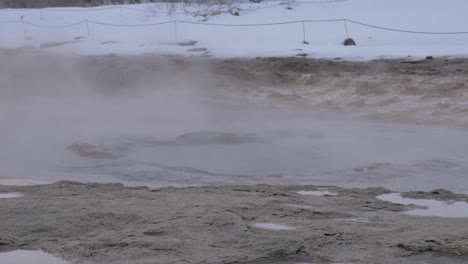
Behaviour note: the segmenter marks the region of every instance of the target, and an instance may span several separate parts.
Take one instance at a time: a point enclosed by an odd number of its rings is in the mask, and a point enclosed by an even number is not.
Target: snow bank
[[[468,55],[468,34],[420,34],[397,32],[374,28],[354,23],[352,21],[384,27],[414,31],[441,33],[468,33],[468,18],[465,14],[468,2],[461,0],[446,1],[438,0],[416,0],[412,1],[400,0],[350,0],[337,2],[296,2],[289,11],[281,2],[269,1],[258,4],[246,3],[238,5],[242,10],[239,17],[226,12],[206,18],[196,15],[197,9],[193,7],[179,8],[172,14],[167,13],[170,6],[149,4],[87,8],[13,9],[0,9],[0,47],[15,48],[26,46],[42,47],[59,52],[82,54],[108,54],[112,53],[127,54],[156,53],[190,55],[207,55],[221,57],[287,56],[295,56],[299,53],[307,53],[309,57],[324,58],[342,57],[349,59],[364,60],[384,57],[463,56]],[[358,47],[345,47],[340,44],[348,36],[356,40]],[[178,46],[174,44],[183,40],[194,40],[198,41],[195,47]],[[207,48],[206,52],[188,52],[189,48]],[[311,22],[317,20],[335,20],[327,22]],[[295,22],[283,24],[263,25],[282,22]],[[304,39],[311,44],[307,45],[301,43]],[[343,19],[350,20],[346,23],[348,34]],[[196,22],[191,24],[184,22]]]

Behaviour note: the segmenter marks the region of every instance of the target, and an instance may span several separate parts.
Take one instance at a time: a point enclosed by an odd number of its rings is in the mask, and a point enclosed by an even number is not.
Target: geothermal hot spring
[[[66,180],[89,182],[120,182],[127,185],[168,186],[185,186],[243,184],[295,184],[334,185],[348,187],[382,186],[397,191],[443,189],[468,193],[468,149],[468,131],[449,128],[394,124],[354,119],[331,114],[320,113],[302,104],[293,101],[269,100],[267,95],[259,94],[257,98],[247,97],[232,85],[228,88],[217,82],[210,70],[199,67],[179,65],[167,59],[157,58],[162,61],[152,68],[112,57],[79,59],[71,57],[28,53],[8,55],[1,60],[10,62],[2,65],[0,93],[0,175],[3,182],[23,180],[43,182]]]

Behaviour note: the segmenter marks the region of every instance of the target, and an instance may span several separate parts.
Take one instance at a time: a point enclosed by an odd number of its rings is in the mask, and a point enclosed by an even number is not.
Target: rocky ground
[[[422,259],[445,258],[445,263],[465,263],[468,252],[468,224],[464,218],[443,218],[410,216],[402,214],[405,206],[378,200],[375,196],[389,191],[381,188],[351,189],[328,187],[329,192],[337,192],[337,196],[313,196],[297,194],[297,190],[317,190],[315,186],[300,186],[278,187],[263,185],[251,186],[181,188],[150,189],[145,187],[130,188],[117,184],[84,184],[72,182],[61,182],[49,185],[14,187],[16,186],[0,186],[0,192],[22,192],[24,197],[0,200],[0,234],[0,251],[22,248],[40,249],[64,258],[72,263],[296,263],[300,262],[317,263],[426,263]],[[424,198],[468,200],[467,196],[440,191],[418,194]],[[258,228],[255,223],[274,223],[296,228],[291,230],[274,230]]]
[[[357,62],[345,61],[339,58],[332,60],[319,60],[299,58],[258,58],[254,60],[226,60],[218,62],[221,66],[218,71],[225,72],[233,72],[241,76],[245,80],[254,81],[256,85],[245,85],[242,91],[247,97],[257,99],[264,98],[296,102],[317,109],[335,112],[367,118],[378,121],[414,124],[445,125],[468,128],[468,60],[460,58],[436,58],[420,59],[408,58],[397,60],[378,60],[366,62]]]

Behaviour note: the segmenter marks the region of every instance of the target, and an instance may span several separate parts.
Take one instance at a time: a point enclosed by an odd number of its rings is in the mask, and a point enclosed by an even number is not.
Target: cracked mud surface
[[[389,191],[382,188],[352,189],[328,187],[337,196],[314,196],[298,195],[297,190],[318,190],[313,186],[291,186],[275,187],[266,185],[252,186],[180,188],[151,189],[144,187],[125,187],[119,184],[85,184],[70,182],[60,182],[50,185],[28,186],[0,186],[0,192],[20,192],[26,195],[19,198],[0,200],[0,234],[0,251],[19,249],[40,249],[65,259],[71,263],[250,263],[254,264],[271,263],[424,263],[436,256],[446,258],[454,263],[462,263],[468,255],[468,224],[465,218],[416,217],[401,214],[408,207],[379,200],[375,196]],[[456,195],[446,191],[439,190],[418,194],[427,198],[467,200],[466,195]],[[293,226],[295,230],[273,230],[256,228],[254,223],[269,223]]]

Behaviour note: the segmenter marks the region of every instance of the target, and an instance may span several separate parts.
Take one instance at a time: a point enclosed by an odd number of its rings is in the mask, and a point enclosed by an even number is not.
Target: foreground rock
[[[51,185],[31,186],[0,186],[0,192],[22,192],[24,197],[0,200],[0,251],[20,249],[41,249],[75,263],[292,263],[302,262],[319,263],[428,263],[421,260],[439,257],[451,263],[462,263],[468,255],[468,225],[466,219],[405,216],[401,213],[406,207],[375,199],[376,195],[389,192],[382,188],[359,189],[326,188],[337,195],[331,196],[299,195],[297,190],[318,190],[314,186],[291,187],[253,186],[149,189],[145,187],[130,188],[117,184],[85,184],[70,182],[62,182]],[[456,196],[466,200],[466,196]],[[426,192],[425,197],[432,195]]]

